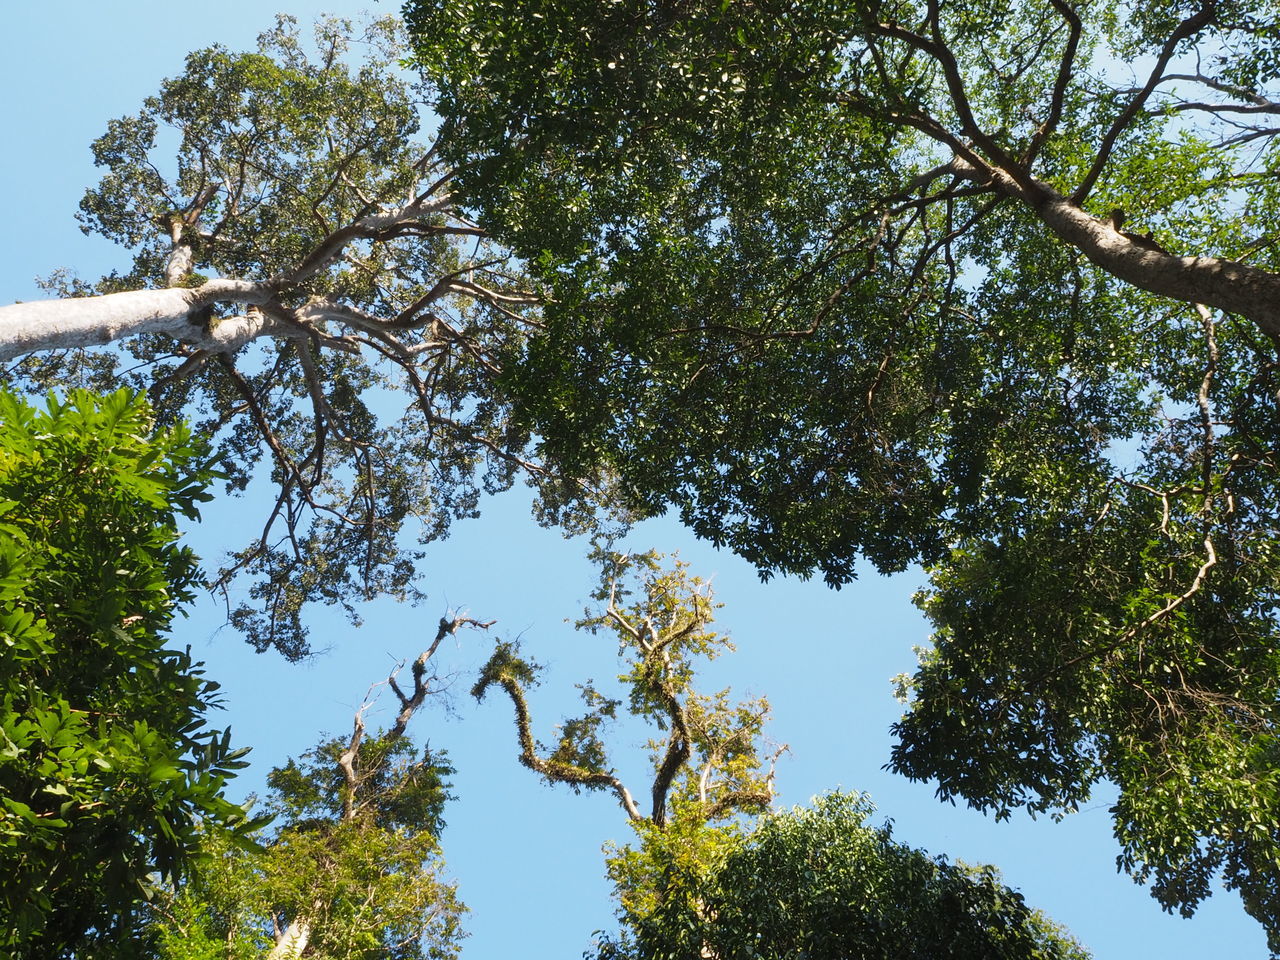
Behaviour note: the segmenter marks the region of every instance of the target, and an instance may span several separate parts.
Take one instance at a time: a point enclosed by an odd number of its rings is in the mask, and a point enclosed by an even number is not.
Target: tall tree
[[[398,667],[384,683],[395,697],[396,718],[390,727],[370,734],[364,716],[375,700],[369,696],[356,712],[349,736],[324,739],[308,752],[269,773],[265,808],[275,819],[257,849],[235,850],[211,836],[207,861],[194,876],[157,899],[150,931],[156,955],[166,960],[267,957],[271,960],[305,957],[350,960],[375,956],[405,960],[450,960],[457,957],[463,934],[459,921],[465,909],[445,875],[439,842],[453,769],[445,752],[418,748],[407,732],[414,715],[441,686],[432,661],[442,641],[463,626],[484,628],[490,625],[459,616],[441,620],[432,644],[411,664],[409,684],[401,685]]]
[[[206,728],[206,713],[219,699],[188,652],[165,648],[168,627],[199,581],[195,557],[177,542],[177,516],[194,517],[212,476],[203,446],[182,426],[156,429],[146,404],[123,389],[102,399],[77,392],[39,412],[0,390],[0,867],[6,879],[0,894],[0,950],[11,956],[128,956],[130,935],[157,880],[181,875],[199,852],[203,835],[214,834],[233,847],[256,826],[224,796],[226,782],[243,763],[229,745],[229,734]]]
[[[406,521],[420,520],[423,541],[442,537],[454,517],[473,515],[481,493],[507,488],[520,470],[539,478],[545,473],[522,454],[527,441],[492,388],[495,342],[515,343],[536,322],[518,276],[458,209],[452,197],[452,169],[421,134],[426,87],[396,67],[401,52],[395,20],[320,22],[312,50],[287,17],[249,53],[213,47],[191,53],[182,74],[165,82],[137,114],[113,121],[92,149],[105,177],[81,202],[81,226],[133,251],[132,268],[91,284],[63,276],[49,282],[58,298],[0,307],[0,377],[19,387],[132,385],[147,390],[162,419],[190,415],[199,434],[216,438],[232,491],[269,476],[275,493],[257,535],[237,549],[213,580],[226,591],[237,577],[248,578],[250,601],[228,612],[255,645],[298,658],[308,651],[300,610],[308,602],[342,605],[354,619],[354,602],[377,595],[418,598],[414,552],[399,537]]]
[[[767,749],[763,733],[770,709],[764,698],[733,704],[727,689],[708,696],[695,690],[697,671],[732,644],[712,627],[718,607],[708,583],[691,574],[683,562],[665,563],[660,553],[622,554],[602,549],[595,553],[603,574],[597,604],[576,626],[618,643],[622,697],[612,698],[589,682],[579,687],[589,711],[560,725],[553,750],[535,740],[525,690],[540,672],[512,643],[499,643],[472,692],[480,699],[496,684],[514,705],[521,763],[552,784],[614,793],[635,833],[635,842],[610,849],[606,864],[617,894],[621,936],[601,940],[599,958],[813,958],[817,960],[951,957],[1083,960],[1088,954],[1002,883],[992,868],[968,869],[892,841],[889,830],[865,825],[873,809],[865,798],[836,794],[819,801],[814,810],[771,815],[775,761],[784,748]],[[625,711],[660,733],[650,741],[648,796],[639,802],[616,773],[603,733]]]
[[[1121,789],[1114,811],[1122,863],[1168,907],[1190,914],[1222,874],[1280,951],[1280,824],[1277,447],[1280,140],[1276,8],[1264,0],[892,2],[629,0],[621,2],[412,0],[407,10],[421,65],[440,86],[448,155],[460,168],[459,187],[481,225],[525,257],[549,295],[541,326],[503,376],[547,454],[583,470],[603,462],[641,511],[675,508],[693,529],[771,571],[820,572],[835,585],[851,579],[860,556],[887,572],[921,561],[935,571],[926,606],[938,632],[912,687],[893,767],[985,810],[1073,811],[1104,776]]]

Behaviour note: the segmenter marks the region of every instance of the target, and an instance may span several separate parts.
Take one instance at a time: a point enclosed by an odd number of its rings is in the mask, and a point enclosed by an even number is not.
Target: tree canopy
[[[629,505],[649,514],[673,507],[694,530],[772,572],[820,572],[836,586],[854,576],[859,557],[885,572],[924,562],[934,578],[923,603],[937,631],[912,683],[892,767],[985,810],[1073,811],[1102,777],[1121,788],[1114,814],[1122,864],[1169,908],[1191,913],[1220,872],[1280,949],[1277,745],[1277,349],[1279,110],[1275,5],[1254,0],[1187,2],[811,2],[410,0],[407,13],[419,64],[440,90],[444,153],[459,169],[458,187],[479,224],[522,256],[546,300],[538,330],[504,361],[502,381],[546,456],[573,471],[612,470]]]
[[[769,743],[764,732],[770,710],[766,698],[733,702],[729,688],[709,695],[698,690],[698,675],[713,658],[734,648],[728,637],[712,628],[720,607],[708,582],[690,572],[687,563],[653,552],[630,554],[596,548],[602,580],[577,628],[618,643],[618,697],[590,681],[578,686],[588,712],[560,723],[554,750],[534,738],[526,691],[542,670],[509,642],[499,642],[472,692],[480,699],[496,684],[515,706],[520,762],[551,784],[614,793],[634,833],[634,842],[607,846],[607,870],[615,886],[620,933],[597,940],[599,960],[715,957],[721,960],[809,957],[821,960],[931,957],[1087,960],[1081,947],[1004,885],[993,868],[957,866],[892,840],[890,827],[872,828],[866,823],[875,809],[865,797],[838,793],[816,800],[813,809],[772,813],[776,759],[788,748]],[[616,772],[617,751],[606,744],[608,728],[628,714],[650,730],[648,796],[638,801]]]
[[[177,516],[195,517],[212,476],[205,447],[183,426],[155,429],[146,404],[124,389],[101,399],[77,392],[39,411],[0,390],[0,866],[6,878],[0,897],[0,948],[14,956],[111,955],[130,939],[142,906],[158,882],[184,873],[210,833],[232,848],[256,825],[223,795],[227,781],[243,764],[225,732],[207,729],[206,712],[217,703],[217,684],[206,680],[188,652],[164,647],[171,621],[200,580],[194,556],[177,542]]]
[[[258,647],[305,655],[304,603],[419,594],[403,524],[420,517],[428,541],[522,472],[538,483],[544,517],[569,521],[602,486],[622,513],[676,511],[693,530],[772,572],[820,573],[835,586],[853,578],[863,557],[883,572],[928,564],[934,644],[910,680],[893,768],[994,813],[1072,811],[1103,777],[1120,786],[1115,823],[1123,864],[1170,908],[1191,913],[1221,872],[1280,949],[1276,625],[1277,262],[1276,21],[1265,0],[942,2],[634,0],[410,0],[408,12],[424,83],[402,73],[394,26],[323,23],[311,52],[285,18],[253,54],[209,48],[94,145],[106,175],[82,204],[82,224],[135,252],[133,268],[97,282],[52,278],[59,300],[0,307],[0,351],[7,383],[146,386],[162,424],[188,413],[217,445],[233,490],[269,476],[274,495],[261,529],[213,578],[224,590],[247,575],[251,598],[229,614]],[[522,738],[525,764],[624,794],[589,740],[608,704],[602,699],[551,755]],[[529,668],[509,649],[490,675],[513,699]],[[648,820],[657,825],[680,788],[661,763]],[[660,670],[645,709],[676,724]],[[419,138],[424,105],[439,110],[440,139]],[[692,754],[671,737],[660,756],[677,766]]]
[[[355,619],[355,602],[379,596],[421,598],[415,562],[420,556],[401,535],[406,524],[426,542],[446,535],[451,519],[474,515],[481,494],[508,488],[518,473],[544,481],[545,506],[554,513],[559,499],[545,471],[523,456],[527,437],[512,423],[493,384],[495,343],[513,345],[536,320],[517,276],[452,202],[451,170],[421,131],[428,89],[396,66],[401,52],[396,21],[322,21],[312,44],[283,16],[252,53],[212,47],[190,53],[183,73],[165,82],[137,113],[111,122],[92,150],[105,175],[80,203],[81,226],[132,251],[132,268],[91,283],[61,274],[48,282],[59,298],[0,307],[0,376],[20,389],[73,385],[112,389],[124,381],[146,391],[162,420],[188,416],[198,434],[212,439],[233,493],[259,480],[273,498],[256,535],[233,549],[212,583],[227,594],[231,620],[258,647],[296,658],[309,652],[301,610],[310,602],[341,606]],[[248,590],[247,602],[229,600],[238,584]]]

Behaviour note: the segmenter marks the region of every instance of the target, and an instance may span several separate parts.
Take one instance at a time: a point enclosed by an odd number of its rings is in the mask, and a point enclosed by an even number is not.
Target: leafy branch
[[[561,725],[556,748],[549,752],[534,739],[525,689],[537,682],[540,666],[521,657],[517,643],[499,643],[471,693],[480,700],[495,683],[506,693],[514,708],[521,763],[551,783],[564,783],[576,790],[612,790],[632,823],[665,830],[674,811],[686,812],[700,824],[723,820],[739,813],[767,809],[773,798],[774,765],[783,748],[764,759],[760,743],[770,707],[763,698],[731,706],[728,689],[707,697],[694,690],[695,663],[732,648],[727,639],[710,630],[717,607],[709,583],[689,574],[687,564],[677,560],[665,567],[661,553],[622,554],[601,548],[593,555],[603,575],[594,596],[599,606],[576,624],[578,629],[616,638],[625,670],[617,677],[626,692],[628,713],[665,732],[650,742],[652,775],[649,785],[652,806],[646,816],[612,767],[599,730],[615,718],[623,701],[603,695],[590,682],[580,687],[588,712]]]

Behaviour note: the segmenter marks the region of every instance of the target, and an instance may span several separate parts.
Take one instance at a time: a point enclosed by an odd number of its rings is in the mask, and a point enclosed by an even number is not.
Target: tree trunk
[[[146,334],[165,334],[199,349],[215,352],[231,352],[257,336],[279,332],[285,325],[254,309],[248,315],[213,319],[211,309],[217,303],[259,305],[270,301],[273,292],[267,284],[230,280],[211,280],[199,287],[139,290],[91,297],[26,302],[0,307],[0,363],[40,351],[106,345],[123,338]]]
[[[1117,225],[1091,215],[1048,185],[1037,181],[1020,182],[1004,170],[992,169],[981,172],[957,159],[952,166],[962,175],[980,182],[989,176],[1001,193],[1025,203],[1055,235],[1083,253],[1093,263],[1116,278],[1145,291],[1190,304],[1201,304],[1248,318],[1273,339],[1280,342],[1280,275],[1235,261],[1207,256],[1182,256],[1165,250],[1152,240],[1119,230]]]
[[[295,960],[300,957],[308,945],[311,928],[311,922],[305,917],[294,918],[268,954],[267,960]]]

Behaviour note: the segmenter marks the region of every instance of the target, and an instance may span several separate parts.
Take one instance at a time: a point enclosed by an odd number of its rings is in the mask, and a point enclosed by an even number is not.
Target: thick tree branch
[[[651,821],[659,827],[665,826],[667,798],[676,776],[691,756],[690,736],[684,707],[670,690],[664,676],[657,681],[657,692],[667,712],[671,727],[664,756],[655,774],[651,792],[652,806]]]
[[[172,288],[121,292],[89,297],[34,301],[0,307],[0,362],[41,351],[106,345],[123,338],[147,334],[163,334],[208,352],[233,352],[249,340],[265,334],[289,334],[262,313],[214,320],[210,311],[216,303],[265,305],[275,294],[270,284],[217,278],[195,288]]]
[[[540,757],[536,742],[532,734],[528,705],[522,686],[509,668],[492,669],[499,654],[495,654],[495,658],[472,690],[473,696],[482,700],[490,683],[497,683],[506,693],[514,706],[521,764],[552,782],[564,783],[571,786],[613,790],[629,819],[634,820],[645,819],[630,792],[618,778],[609,773],[590,770],[576,765]]]
[[[341,820],[345,822],[354,820],[359,779],[356,769],[356,762],[365,731],[364,712],[372,703],[367,699],[356,712],[353,721],[353,730],[346,749],[339,757],[337,763],[344,779],[345,788],[343,792]]]
[[[1205,256],[1180,256],[1166,251],[1147,239],[1118,230],[1111,222],[1088,214],[1080,206],[1041,181],[1031,181],[1029,186],[999,170],[990,174],[1001,193],[1024,202],[1054,234],[1076,248],[1104,271],[1138,288],[1188,304],[1201,303],[1251,320],[1274,339],[1280,339],[1280,275],[1235,261]],[[974,178],[985,178],[986,171],[971,171]],[[966,168],[958,164],[957,170],[963,174]]]

